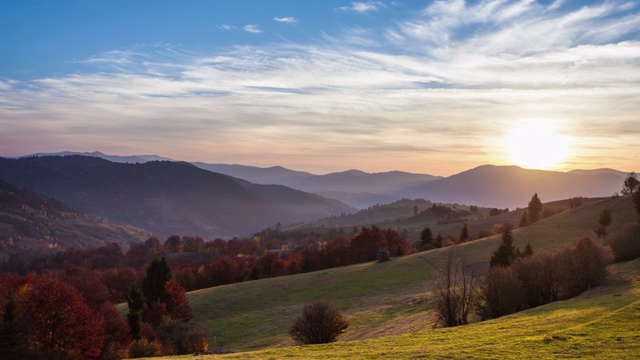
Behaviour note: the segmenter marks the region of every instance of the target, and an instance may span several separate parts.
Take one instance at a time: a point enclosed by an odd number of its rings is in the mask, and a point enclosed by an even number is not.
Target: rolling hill
[[[103,217],[120,224],[129,224],[146,229],[164,237],[174,234],[187,235],[199,235],[206,238],[229,237],[248,234],[280,222],[284,224],[293,223],[350,211],[349,207],[338,201],[284,187],[258,185],[201,169],[191,164],[179,162],[156,161],[139,164],[117,163],[94,157],[78,156],[47,156],[16,159],[0,159],[0,179],[31,189],[68,204],[73,209],[94,216]]]
[[[122,248],[128,248],[130,242],[142,241],[152,236],[149,232],[130,226],[116,225],[102,219],[94,218],[74,211],[64,204],[60,202],[26,189],[16,187],[0,179],[0,253],[11,253],[28,250],[32,252],[47,252],[53,250],[63,250],[71,248],[81,248],[100,247],[112,242],[119,243]]]
[[[416,336],[425,339],[442,336],[453,331],[468,331],[448,329],[432,331],[431,291],[438,265],[446,255],[452,252],[474,267],[487,264],[491,254],[500,241],[500,236],[494,236],[460,245],[396,258],[384,263],[374,262],[297,275],[235,284],[196,291],[188,295],[194,314],[193,323],[208,332],[211,338],[215,335],[219,346],[233,351],[244,351],[293,345],[286,334],[291,322],[299,313],[303,303],[319,299],[330,300],[351,322],[350,330],[343,336],[341,342],[368,339],[364,342],[276,350],[259,353],[258,358],[273,356],[278,357],[319,358],[325,349],[335,358],[341,356],[330,351],[346,351],[345,356],[368,358],[368,344],[375,344],[375,355],[382,356],[383,345],[393,341],[383,337],[398,335],[407,341]],[[542,220],[534,224],[514,231],[515,245],[522,248],[529,241],[535,252],[551,251],[574,244],[581,236],[594,236],[593,228],[601,211],[606,208],[612,213],[613,222],[608,230],[611,234],[627,223],[638,220],[629,197],[619,197],[585,205]],[[626,305],[640,301],[640,294],[637,273],[633,292],[635,297],[618,304],[612,311],[624,311]],[[555,326],[540,326],[539,342],[545,334],[562,328],[557,322]],[[587,318],[569,311],[567,316]],[[246,358],[253,355],[244,353],[235,357]],[[453,351],[453,343],[449,343],[448,351]],[[385,352],[386,356],[394,357],[392,352]],[[548,309],[561,306],[553,303]],[[544,310],[532,309],[529,314]],[[483,323],[474,326],[490,326]]]

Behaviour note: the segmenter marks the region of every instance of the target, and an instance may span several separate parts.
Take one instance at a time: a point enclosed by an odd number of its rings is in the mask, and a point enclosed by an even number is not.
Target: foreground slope
[[[198,327],[207,331],[211,340],[215,335],[217,344],[225,349],[237,351],[292,345],[286,333],[293,319],[299,315],[303,303],[319,299],[329,300],[348,318],[351,325],[347,333],[340,340],[345,341],[408,333],[429,329],[432,323],[431,298],[430,293],[437,269],[444,256],[451,252],[465,259],[466,263],[481,266],[487,263],[493,250],[497,247],[500,237],[495,236],[453,247],[435,250],[394,259],[385,263],[368,263],[298,275],[242,283],[201,290],[188,294],[194,313],[193,323]],[[605,208],[611,210],[613,221],[608,232],[614,232],[624,224],[637,220],[629,197],[606,200],[574,209],[543,220],[535,224],[515,231],[515,245],[522,248],[529,241],[536,252],[550,251],[573,244],[582,236],[592,236],[600,212]]]
[[[629,262],[610,266],[611,275],[608,284],[590,290],[575,298],[550,304],[493,320],[452,328],[432,328],[426,323],[421,329],[404,334],[357,341],[340,342],[325,345],[297,346],[225,355],[199,356],[194,359],[278,359],[282,358],[303,359],[449,359],[453,358],[476,359],[545,359],[549,358],[620,359],[636,359],[640,351],[640,258]],[[171,357],[171,359],[194,358],[194,356]]]

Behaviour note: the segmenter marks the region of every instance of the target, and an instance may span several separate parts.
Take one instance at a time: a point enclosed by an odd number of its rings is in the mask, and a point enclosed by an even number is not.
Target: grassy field
[[[188,296],[194,312],[193,324],[208,332],[211,348],[215,340],[217,347],[236,352],[258,350],[262,351],[230,355],[230,358],[394,358],[470,357],[489,358],[497,356],[518,358],[545,355],[572,358],[576,356],[601,357],[604,346],[612,357],[625,357],[628,351],[639,351],[638,344],[640,299],[638,262],[616,266],[620,274],[611,285],[590,291],[579,298],[531,310],[506,318],[453,329],[432,329],[431,290],[437,268],[444,254],[453,252],[470,264],[486,264],[492,251],[498,246],[499,235],[449,248],[435,250],[394,259],[385,263],[368,263],[305,274],[236,284],[192,292]],[[613,220],[608,232],[613,232],[623,224],[636,219],[630,200],[622,197],[607,200],[568,211],[515,231],[515,245],[522,247],[529,241],[535,251],[550,251],[573,244],[581,236],[593,236],[599,213],[606,207],[612,212]],[[321,346],[293,347],[286,333],[293,319],[299,315],[303,303],[317,299],[326,299],[333,303],[349,320],[350,328],[338,343]]]
[[[613,266],[609,284],[588,291],[576,298],[551,304],[497,319],[449,329],[431,328],[427,323],[420,329],[406,334],[322,345],[285,347],[252,352],[237,353],[228,355],[189,356],[174,356],[166,359],[371,359],[401,358],[406,359],[449,359],[454,358],[477,359],[544,359],[548,358],[565,359],[637,359],[640,352],[640,259]]]

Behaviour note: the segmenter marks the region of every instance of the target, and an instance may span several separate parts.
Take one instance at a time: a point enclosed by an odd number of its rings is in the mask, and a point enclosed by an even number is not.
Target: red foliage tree
[[[93,314],[78,291],[70,286],[54,280],[42,280],[31,285],[21,302],[21,306],[26,322],[30,325],[28,334],[30,342],[35,345],[45,358],[52,359],[72,359],[76,358],[91,359],[97,358],[100,354],[104,341],[103,325],[100,317]]]
[[[187,322],[193,317],[191,308],[188,302],[185,291],[176,281],[170,281],[165,284],[166,298],[166,308],[171,317],[175,319]]]
[[[121,358],[125,353],[131,342],[130,330],[126,321],[118,310],[110,303],[106,303],[99,309],[99,314],[102,318],[105,335],[104,344],[101,355],[101,359],[114,359]]]

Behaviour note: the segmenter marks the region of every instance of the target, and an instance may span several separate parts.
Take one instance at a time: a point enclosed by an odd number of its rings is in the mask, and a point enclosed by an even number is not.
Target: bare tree
[[[436,301],[435,308],[437,316],[436,322],[434,326],[450,327],[467,324],[470,313],[474,307],[476,294],[476,278],[474,272],[468,270],[462,260],[449,253],[443,260],[441,267],[435,290]]]

